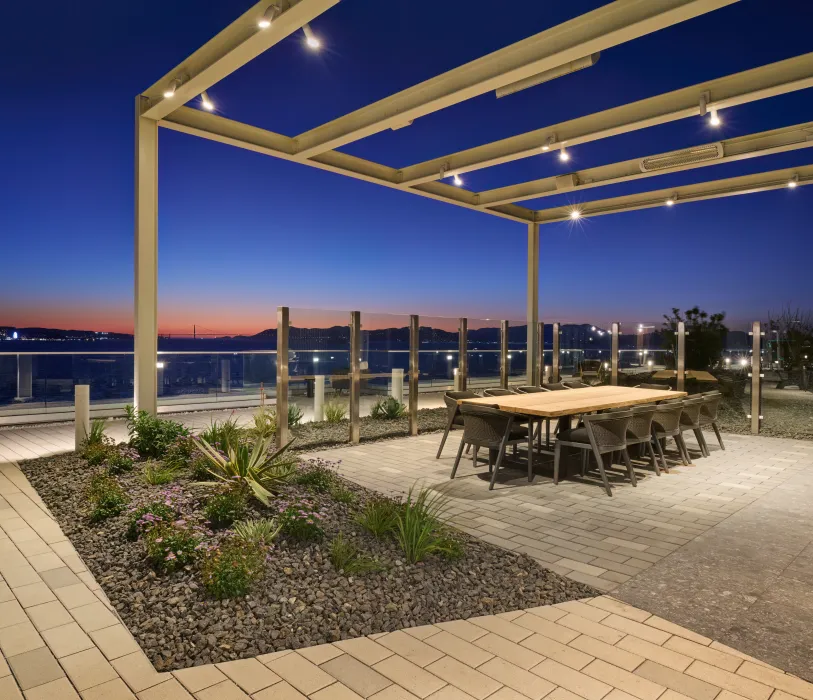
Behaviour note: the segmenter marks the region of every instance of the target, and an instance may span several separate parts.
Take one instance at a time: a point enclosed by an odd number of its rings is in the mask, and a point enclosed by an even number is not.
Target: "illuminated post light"
[[[302,28],[304,34],[306,38],[306,43],[311,49],[316,50],[321,49],[321,42],[314,34],[309,25],[310,24],[305,23]]]

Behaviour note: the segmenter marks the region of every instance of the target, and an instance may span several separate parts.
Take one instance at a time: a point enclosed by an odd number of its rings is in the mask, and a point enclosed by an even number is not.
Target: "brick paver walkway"
[[[174,699],[227,700],[250,697],[259,700],[415,700],[580,700],[813,700],[812,684],[656,616],[608,597],[445,623],[170,673],[158,673],[138,647],[36,493],[13,462],[0,460],[0,699]],[[593,483],[566,482],[555,489],[543,475],[533,486],[522,480],[504,482],[492,493],[466,464],[451,489],[453,516],[470,532],[508,548],[525,551],[572,577],[611,587],[622,577],[635,575],[810,465],[812,446],[796,442],[730,437],[729,450],[660,478],[643,478],[636,490],[618,481],[611,500]],[[404,491],[418,478],[437,484],[446,483],[453,449],[439,462],[434,459],[437,435],[337,450],[324,456],[341,457],[344,476],[381,490]],[[62,451],[58,438],[39,434],[32,452]]]

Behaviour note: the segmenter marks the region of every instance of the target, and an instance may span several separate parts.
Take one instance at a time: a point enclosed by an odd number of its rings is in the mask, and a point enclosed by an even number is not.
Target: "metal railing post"
[[[763,376],[761,372],[761,343],[762,335],[760,322],[753,322],[752,330],[750,334],[752,337],[752,347],[751,370],[749,375],[751,379],[751,401],[749,418],[751,425],[751,432],[754,434],[759,434],[763,417],[761,412],[762,404],[762,384],[761,380]]]
[[[409,426],[409,434],[413,436],[418,435],[418,402],[419,380],[419,315],[410,315],[410,322],[409,359],[409,391],[408,404]]]
[[[360,361],[361,320],[359,311],[352,311],[350,317],[350,353],[351,357],[350,370],[350,398],[349,405],[350,427],[350,442],[356,444],[360,443]]]
[[[616,386],[618,385],[620,357],[619,340],[620,342],[620,326],[618,322],[613,322],[611,326],[611,385]]]
[[[501,320],[500,352],[500,386],[503,390],[508,388],[509,375],[508,358],[509,320]]]
[[[560,326],[559,322],[554,322],[552,326],[552,367],[551,382],[556,383],[560,381]]]
[[[277,429],[276,440],[278,449],[287,444],[289,440],[288,409],[289,374],[289,307],[280,306],[277,310],[277,334],[276,411]]]
[[[685,391],[685,374],[686,368],[685,364],[686,356],[686,349],[685,345],[686,337],[685,322],[678,322],[677,335],[676,385],[678,391]]]
[[[461,390],[466,390],[467,386],[468,374],[467,337],[467,318],[459,318],[459,349],[458,368],[459,382]]]
[[[540,321],[537,325],[536,364],[537,366],[536,373],[537,381],[536,385],[540,386],[545,383],[544,347],[544,323]]]
[[[90,432],[90,422],[89,385],[75,385],[75,450],[79,451],[82,445],[87,438]]]

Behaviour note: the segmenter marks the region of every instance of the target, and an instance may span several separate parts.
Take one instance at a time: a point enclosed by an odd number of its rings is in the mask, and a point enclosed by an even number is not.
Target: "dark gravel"
[[[349,443],[349,420],[344,420],[338,423],[318,422],[304,423],[293,428],[292,433],[296,438],[293,448],[297,450],[311,450],[315,448]],[[389,420],[376,419],[363,416],[360,420],[360,436],[363,443],[408,436],[408,417]],[[447,413],[445,408],[419,409],[418,414],[418,423],[420,434],[443,431],[446,427]]]
[[[296,648],[409,627],[560,602],[597,594],[593,589],[550,572],[525,555],[517,555],[459,533],[466,555],[453,562],[434,557],[419,565],[406,565],[395,542],[377,539],[353,523],[352,512],[374,493],[344,480],[343,485],[357,496],[354,507],[335,502],[327,494],[316,497],[327,511],[325,540],[315,545],[279,539],[271,554],[266,576],[246,598],[220,601],[207,598],[194,567],[165,577],[154,573],[145,560],[142,542],[128,542],[123,536],[128,520],[126,514],[92,526],[85,515],[84,490],[93,470],[74,453],[24,462],[20,466],[52,512],[119,613],[158,671],[251,657],[277,650]],[[328,559],[328,542],[339,531],[387,565],[387,570],[351,578],[336,571]],[[118,478],[135,505],[151,501],[162,487],[143,484],[138,465],[134,471]],[[205,496],[211,487],[182,478],[175,482],[193,499]],[[285,498],[308,495],[302,486],[288,486]],[[255,516],[264,514],[259,504],[252,506]]]
[[[813,440],[813,393],[786,389],[778,389],[766,384],[763,388],[762,414],[763,419],[759,435],[802,440]],[[721,404],[720,416],[720,427],[722,431],[738,434],[751,434],[750,421],[747,417],[750,412],[750,395],[731,399]]]

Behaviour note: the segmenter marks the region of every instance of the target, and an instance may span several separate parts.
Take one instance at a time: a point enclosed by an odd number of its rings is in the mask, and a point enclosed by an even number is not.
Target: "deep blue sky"
[[[267,328],[277,305],[516,319],[525,316],[525,229],[524,225],[163,130],[160,155],[160,302],[162,330],[183,331],[195,324],[223,332]],[[47,2],[2,4],[0,147],[4,174],[0,200],[3,273],[0,277],[0,324],[126,329],[132,326],[133,98],[251,5],[251,0],[168,0]],[[739,323],[789,304],[809,307],[813,292],[811,229],[813,186],[542,227],[540,304],[543,319],[607,324],[610,320],[653,321],[674,306],[723,310]],[[422,5],[404,0],[344,0],[312,25],[327,47],[319,55],[306,50],[298,33],[211,89],[210,94],[224,116],[292,135],[602,5],[601,0],[511,0],[509,12],[492,0],[444,0]],[[385,132],[346,147],[348,152],[398,167],[813,50],[810,0],[763,0],[745,1],[605,52],[595,67],[500,100],[489,94],[416,121],[410,128]],[[699,117],[573,148],[567,169],[547,154],[466,175],[466,188],[482,189],[813,120],[813,89],[724,111],[719,131]],[[812,153],[801,151],[583,192],[577,201],[810,163]],[[562,202],[550,197],[530,205],[551,206]]]

